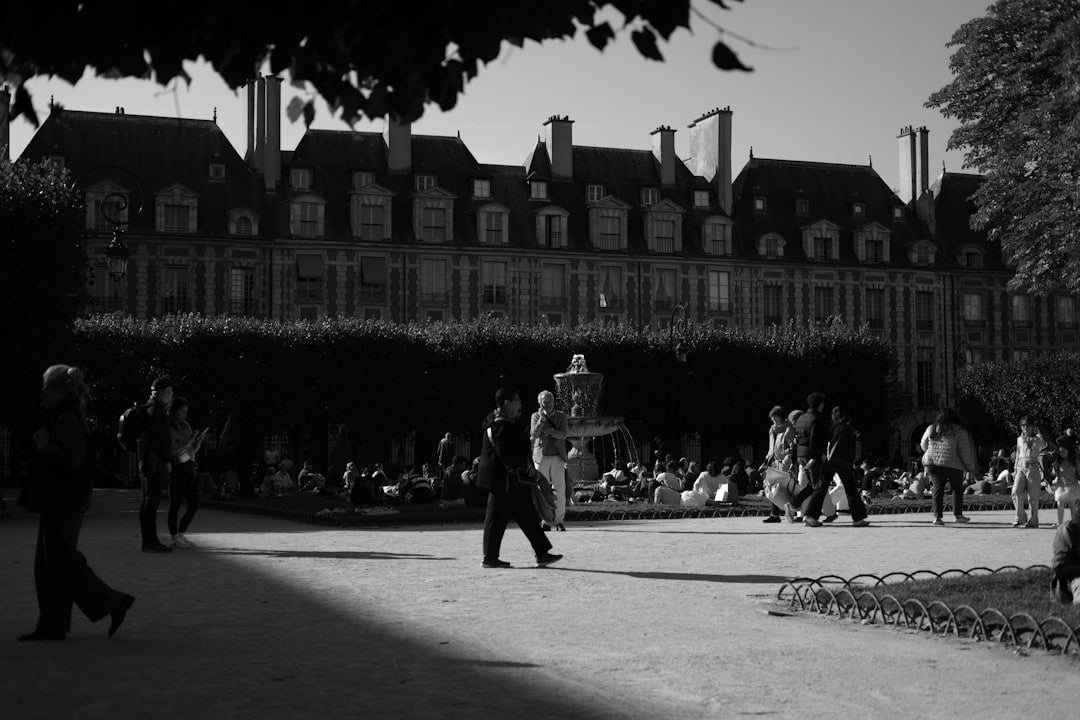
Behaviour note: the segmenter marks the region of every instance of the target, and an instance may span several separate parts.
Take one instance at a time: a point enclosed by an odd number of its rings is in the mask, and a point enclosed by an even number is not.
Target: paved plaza
[[[777,616],[766,613],[782,582],[793,577],[1048,563],[1053,530],[1012,530],[1009,511],[973,512],[970,526],[930,527],[928,514],[872,516],[873,526],[857,530],[844,521],[818,529],[763,523],[756,517],[573,523],[552,538],[565,560],[547,569],[534,569],[526,540],[512,524],[501,556],[516,566],[507,570],[481,570],[479,523],[338,529],[209,509],[201,510],[188,534],[200,549],[157,555],[140,553],[135,490],[100,490],[83,529],[81,546],[98,573],[109,583],[136,596],[136,603],[117,636],[106,639],[107,621],[92,626],[78,611],[67,642],[19,644],[14,637],[32,629],[36,615],[32,571],[36,518],[17,509],[0,523],[0,688],[3,718],[497,718],[939,718],[1074,718],[1080,690],[1080,661],[1036,651],[1025,657],[1006,647],[809,615]]]

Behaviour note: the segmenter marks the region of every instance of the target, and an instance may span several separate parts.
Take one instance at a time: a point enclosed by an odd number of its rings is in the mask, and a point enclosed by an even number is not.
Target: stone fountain
[[[589,371],[583,354],[575,354],[567,371],[553,375],[556,385],[556,404],[559,409],[568,413],[568,437],[573,449],[568,453],[567,474],[573,486],[597,483],[601,473],[596,457],[592,451],[591,444],[594,439],[613,435],[614,457],[630,462],[636,462],[636,450],[629,432],[626,428],[623,417],[601,415],[600,410],[600,401],[603,389],[604,374]],[[625,451],[620,451],[620,440],[625,446]]]

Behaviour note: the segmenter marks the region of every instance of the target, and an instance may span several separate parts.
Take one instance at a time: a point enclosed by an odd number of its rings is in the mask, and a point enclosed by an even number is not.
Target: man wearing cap
[[[142,500],[139,512],[143,552],[165,553],[171,551],[170,547],[161,542],[157,534],[157,512],[161,500],[162,488],[168,483],[171,471],[172,439],[169,423],[169,412],[173,397],[172,379],[163,376],[154,380],[151,386],[151,393],[146,405],[147,411],[146,429],[141,433],[138,442],[138,463],[142,492]]]

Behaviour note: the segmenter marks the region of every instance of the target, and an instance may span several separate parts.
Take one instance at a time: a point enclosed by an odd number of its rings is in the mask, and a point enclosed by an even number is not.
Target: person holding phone
[[[183,535],[190,525],[199,506],[198,491],[196,480],[196,457],[206,434],[206,429],[195,434],[187,420],[189,405],[187,399],[177,395],[173,400],[170,415],[170,430],[173,446],[169,492],[169,504],[167,520],[173,548],[184,549],[195,548],[194,544]],[[181,504],[185,505],[185,514],[178,519]]]

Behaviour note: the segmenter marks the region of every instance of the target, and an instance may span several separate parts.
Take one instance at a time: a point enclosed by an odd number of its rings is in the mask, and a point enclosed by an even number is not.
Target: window
[[[439,322],[443,321],[444,317],[444,311],[440,309],[428,309],[426,312],[426,322]]]
[[[863,218],[865,215],[865,203],[857,202],[852,204],[852,214],[854,218]]]
[[[566,269],[565,265],[544,263],[542,268],[540,305],[545,308],[562,308],[566,306]]]
[[[166,204],[163,208],[163,231],[174,233],[185,233],[189,231],[189,217],[188,208],[183,205]]]
[[[251,218],[244,216],[239,216],[235,222],[235,235],[240,236],[253,236],[253,224]]]
[[[421,213],[421,241],[426,242],[440,243],[446,241],[446,209],[439,207],[423,207]]]
[[[384,207],[381,205],[365,205],[360,205],[360,237],[365,240],[380,240],[384,239]]]
[[[319,207],[318,203],[312,202],[300,202],[295,205],[297,205],[299,229],[298,235],[303,238],[314,238],[319,236]]]
[[[930,248],[925,244],[919,244],[916,249],[916,262],[920,265],[930,265]]]
[[[598,249],[607,250],[616,250],[620,249],[621,239],[621,218],[609,216],[602,216],[597,218],[598,236],[598,241],[597,245]]]
[[[882,240],[872,239],[864,240],[864,258],[867,263],[878,263],[883,261],[884,243]]]
[[[124,197],[114,194],[94,202],[94,216],[93,229],[100,231],[113,230],[115,221],[119,221],[122,225],[127,219],[127,202]]]
[[[676,223],[672,220],[655,220],[653,224],[654,231],[653,246],[653,251],[661,253],[675,253],[675,227]]]
[[[765,238],[765,257],[771,259],[776,259],[780,257],[779,248],[779,243],[777,238],[773,236]]]
[[[1056,300],[1056,310],[1057,320],[1059,324],[1076,324],[1076,307],[1075,298],[1071,296],[1059,296]]]
[[[486,179],[477,179],[473,181],[473,198],[491,198],[491,181]]]
[[[1029,296],[1025,295],[1012,295],[1012,319],[1015,324],[1031,324],[1031,300]]]
[[[547,183],[544,181],[534,181],[530,183],[530,199],[535,200],[546,200],[548,196],[547,187]]]
[[[721,256],[730,255],[730,246],[728,241],[730,237],[729,226],[721,223],[714,222],[703,224],[703,235],[704,249],[707,254]]]
[[[641,190],[641,201],[642,205],[647,206],[653,205],[659,201],[659,192],[658,188],[652,187],[643,187]]]
[[[210,163],[209,168],[209,178],[211,181],[220,182],[225,180],[225,165],[221,163]]]
[[[623,304],[623,271],[621,267],[609,266],[602,266],[599,272],[600,294],[599,303],[601,308],[614,309],[621,309]]]
[[[894,220],[902,220],[904,217],[904,208],[898,205],[893,207],[892,215]]]
[[[504,216],[502,212],[482,212],[483,219],[484,235],[483,242],[486,244],[502,244],[504,235]]]
[[[983,349],[977,348],[965,347],[964,352],[963,361],[965,365],[970,365],[983,363],[985,360],[985,354]]]
[[[352,190],[360,190],[374,183],[374,177],[372,172],[368,171],[354,171],[352,175]]]
[[[447,261],[443,259],[423,259],[421,265],[421,301],[425,304],[443,304],[447,302]],[[439,319],[442,320],[441,313]]]
[[[417,191],[422,192],[428,190],[436,185],[436,176],[428,174],[419,174],[415,176],[415,186]]]
[[[834,314],[833,295],[833,288],[819,286],[814,288],[813,297],[814,304],[813,313],[814,311],[813,319],[818,322],[824,321]]]
[[[1022,362],[1030,359],[1031,352],[1029,348],[1014,348],[1012,351],[1012,358],[1013,362]]]
[[[606,195],[604,186],[600,184],[587,184],[586,189],[586,197],[588,202],[595,202],[600,200]]]
[[[358,302],[363,303],[375,303],[380,304],[386,302],[386,294],[387,276],[386,261],[384,257],[360,256],[360,280]]]
[[[656,284],[654,294],[654,303],[657,309],[668,310],[673,309],[678,299],[677,276],[677,270],[662,268],[656,271]]]
[[[830,239],[826,237],[813,237],[813,260],[824,261],[830,259]]]
[[[709,310],[713,312],[727,312],[731,310],[730,299],[730,273],[725,271],[719,271],[709,270]]]
[[[544,313],[542,317],[550,325],[562,325],[562,313],[550,313]]]
[[[976,269],[984,267],[983,256],[980,252],[972,250],[964,253],[964,267]]]
[[[693,206],[699,208],[705,208],[710,207],[710,202],[709,191],[705,190],[693,190]]]
[[[933,330],[933,293],[929,291],[916,291],[915,296],[915,324],[917,330]]]
[[[256,279],[255,268],[235,267],[230,269],[229,312],[238,315],[253,315],[257,312],[255,295]]]
[[[806,199],[796,199],[796,215],[801,217],[805,217],[809,215],[809,201]]]
[[[295,190],[306,190],[311,188],[312,178],[312,170],[309,168],[292,168],[290,171],[290,186]]]
[[[561,229],[562,225],[562,217],[555,215],[545,215],[543,218],[543,246],[549,248],[557,248],[562,247]]]
[[[917,347],[916,364],[917,402],[920,407],[932,406],[936,404],[936,398],[934,392],[934,349],[925,347]]]
[[[758,196],[753,198],[753,207],[755,212],[765,212],[767,208],[766,198],[764,197]]]
[[[764,317],[765,324],[769,325],[780,324],[782,320],[781,314],[782,292],[782,287],[778,285],[766,285],[763,289]]]
[[[163,270],[161,281],[161,314],[184,313],[189,312],[189,270],[187,266],[166,266]]]
[[[866,299],[866,319],[870,328],[876,329],[880,329],[884,328],[884,324],[885,314],[884,310],[885,302],[885,291],[882,289],[867,289],[865,297]]]
[[[507,262],[484,261],[482,269],[482,301],[487,304],[505,305],[507,301]]]
[[[322,255],[308,254],[297,254],[297,302],[301,304],[306,303],[322,303],[322,287],[324,276],[323,259]]]
[[[93,266],[92,284],[88,293],[88,302],[91,312],[109,312],[124,309],[126,291],[125,286],[125,278],[115,279],[110,276],[108,266],[103,264]]]
[[[975,293],[964,293],[962,297],[962,309],[963,319],[968,322],[983,322],[982,298],[981,294]]]

